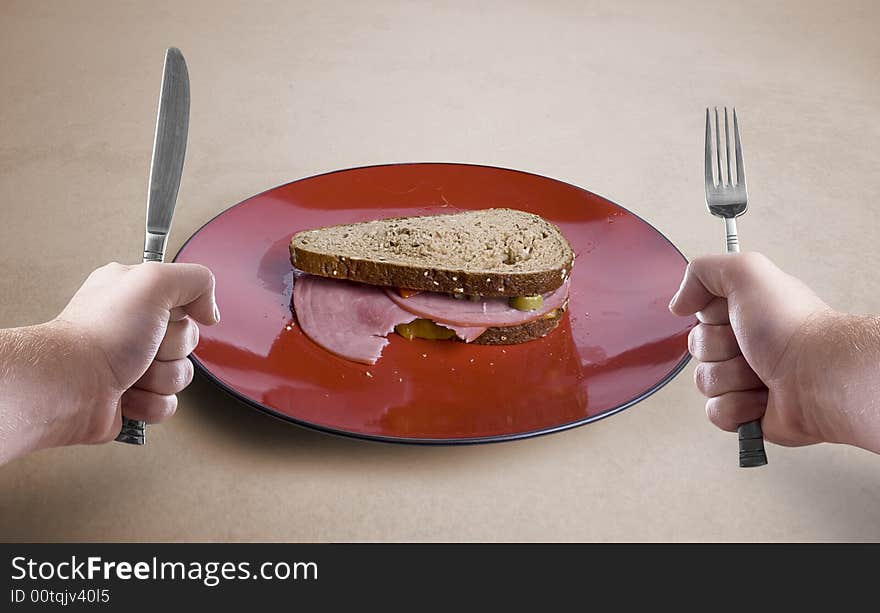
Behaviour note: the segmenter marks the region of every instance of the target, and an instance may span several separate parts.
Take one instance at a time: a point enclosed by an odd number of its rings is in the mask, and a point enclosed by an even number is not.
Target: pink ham
[[[458,337],[466,342],[470,342],[476,339],[486,331],[487,327],[471,326],[459,326],[447,323],[440,323],[439,325],[454,331]]]
[[[343,358],[362,363],[375,364],[388,342],[385,336],[394,330],[396,325],[413,321],[418,316],[397,306],[381,288],[342,280],[336,280],[310,275],[297,275],[293,290],[294,309],[301,329],[311,340],[327,350]],[[469,342],[484,332],[486,327],[445,325],[461,338]]]
[[[509,306],[507,298],[484,298],[479,301],[461,300],[455,299],[445,294],[430,292],[423,292],[407,298],[402,298],[395,290],[386,290],[386,295],[400,307],[420,317],[432,320],[442,325],[500,327],[516,326],[533,321],[545,315],[552,310],[563,306],[568,297],[570,280],[566,280],[558,289],[551,293],[545,294],[541,309],[531,311],[520,311]]]
[[[296,277],[293,290],[294,308],[300,328],[313,341],[327,350],[341,357],[361,363],[374,364],[389,341],[384,336],[393,330],[396,325],[413,320],[413,314],[400,308],[387,298],[381,290],[371,286],[340,280],[334,280],[311,275],[302,275]]]

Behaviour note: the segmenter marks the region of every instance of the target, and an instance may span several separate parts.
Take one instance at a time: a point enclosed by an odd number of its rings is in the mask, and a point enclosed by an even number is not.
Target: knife
[[[188,131],[190,100],[189,76],[184,57],[178,48],[170,48],[166,50],[148,187],[148,197],[143,261],[164,262],[166,245],[177,198],[184,161]],[[137,445],[145,445],[145,422],[124,417],[120,434],[114,440]]]

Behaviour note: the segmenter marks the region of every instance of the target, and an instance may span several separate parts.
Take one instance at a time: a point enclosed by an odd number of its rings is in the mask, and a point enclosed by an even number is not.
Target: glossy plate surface
[[[334,433],[398,442],[455,443],[503,440],[552,432],[596,420],[636,403],[669,381],[687,362],[687,334],[695,320],[674,317],[666,309],[686,266],[685,258],[661,233],[635,215],[604,198],[563,182],[519,171],[462,164],[421,163],[365,167],[310,177],[272,189],[226,210],[195,233],[178,254],[175,261],[203,263],[214,271],[222,320],[218,326],[201,328],[201,340],[193,356],[197,369],[240,400],[283,419]],[[287,250],[291,235],[303,229],[388,217],[507,206],[536,213],[559,226],[576,252],[569,310],[559,327],[545,338],[515,346],[478,346],[452,342],[407,340],[392,334],[380,361],[372,367],[349,362],[326,352],[302,334],[291,311],[292,271]]]

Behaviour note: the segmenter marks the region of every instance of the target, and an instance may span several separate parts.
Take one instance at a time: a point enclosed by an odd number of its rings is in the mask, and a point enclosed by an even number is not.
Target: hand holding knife
[[[176,48],[169,48],[166,52],[149,181],[143,261],[164,262],[166,245],[174,211],[184,162],[189,122],[190,93],[187,67],[182,53]],[[145,422],[123,417],[123,425],[117,441],[138,445],[145,445]]]

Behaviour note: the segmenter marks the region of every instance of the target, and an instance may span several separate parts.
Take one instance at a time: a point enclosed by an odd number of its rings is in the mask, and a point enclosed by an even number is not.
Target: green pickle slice
[[[395,326],[395,332],[406,339],[411,340],[414,338],[419,338],[433,340],[446,340],[454,338],[457,335],[454,331],[439,325],[430,320],[424,319],[417,319],[412,322]]]
[[[540,294],[535,296],[530,296],[514,297],[509,299],[509,305],[513,308],[522,311],[531,311],[540,309],[543,303],[543,298]]]

